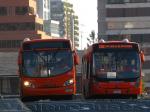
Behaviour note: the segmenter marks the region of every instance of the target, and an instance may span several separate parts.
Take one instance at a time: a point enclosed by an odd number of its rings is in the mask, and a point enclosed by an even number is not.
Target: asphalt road
[[[44,100],[29,102],[22,103],[19,99],[15,98],[10,98],[12,99],[0,99],[0,112],[150,112],[150,100],[142,99],[135,100],[129,99],[106,99],[88,100],[70,100],[56,101]]]
[[[32,110],[31,110],[24,105],[24,103],[22,103],[19,99],[15,98],[10,98],[8,99],[0,99],[0,112],[32,112]]]
[[[139,100],[121,99],[117,99],[109,100],[111,99],[107,99],[103,100],[83,100],[65,101],[50,101],[48,100],[44,101],[40,101],[30,102],[26,103],[26,106],[34,112],[150,112],[150,100]]]

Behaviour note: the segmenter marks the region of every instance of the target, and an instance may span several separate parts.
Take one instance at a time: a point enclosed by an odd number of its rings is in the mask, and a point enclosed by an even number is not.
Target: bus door
[[[86,64],[86,69],[85,71],[86,73],[85,72],[86,76],[85,80],[86,78],[85,83],[85,87],[86,97],[87,97],[91,94],[89,93],[90,91],[91,78],[91,76],[90,72],[91,74],[90,70],[91,72],[90,66],[90,62],[87,61]]]

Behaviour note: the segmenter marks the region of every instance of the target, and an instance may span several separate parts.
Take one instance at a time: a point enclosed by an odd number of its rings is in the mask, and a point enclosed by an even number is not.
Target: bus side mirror
[[[78,65],[80,61],[79,62],[79,57],[74,49],[73,54],[74,52],[74,64],[77,65]]]
[[[78,65],[79,63],[79,56],[75,54],[74,57],[74,61],[75,65]]]
[[[22,63],[22,54],[21,50],[19,50],[18,57],[18,65],[21,65]]]
[[[141,50],[140,55],[142,63],[146,62],[145,61],[145,58],[143,50],[142,52]]]
[[[21,50],[19,50],[18,55],[18,67],[19,67],[18,71],[18,75],[22,74],[22,54]]]

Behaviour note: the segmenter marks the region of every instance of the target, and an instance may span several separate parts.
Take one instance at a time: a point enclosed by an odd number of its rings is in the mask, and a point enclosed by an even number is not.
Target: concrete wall
[[[0,75],[17,75],[18,65],[17,67],[17,62],[18,52],[0,52]]]

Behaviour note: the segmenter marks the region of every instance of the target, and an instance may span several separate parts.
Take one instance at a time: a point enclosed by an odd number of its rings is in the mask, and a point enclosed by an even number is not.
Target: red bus
[[[83,93],[86,99],[87,98],[91,96],[98,96],[96,95],[103,96],[129,96],[135,98],[140,95],[142,94],[142,72],[141,68],[144,61],[144,55],[140,48],[138,44],[133,42],[129,42],[126,38],[122,41],[108,41],[100,40],[100,42],[92,45],[85,51],[82,60],[82,75]]]
[[[19,51],[18,60],[19,69],[20,85],[20,95],[22,100],[26,100],[27,98],[34,97],[39,96],[37,97],[50,96],[55,96],[57,97],[62,96],[66,96],[72,98],[72,96],[76,94],[76,66],[79,62],[77,53],[72,49],[71,45],[70,40],[64,39],[34,39],[36,40],[24,39],[27,40],[23,42],[21,47]]]

